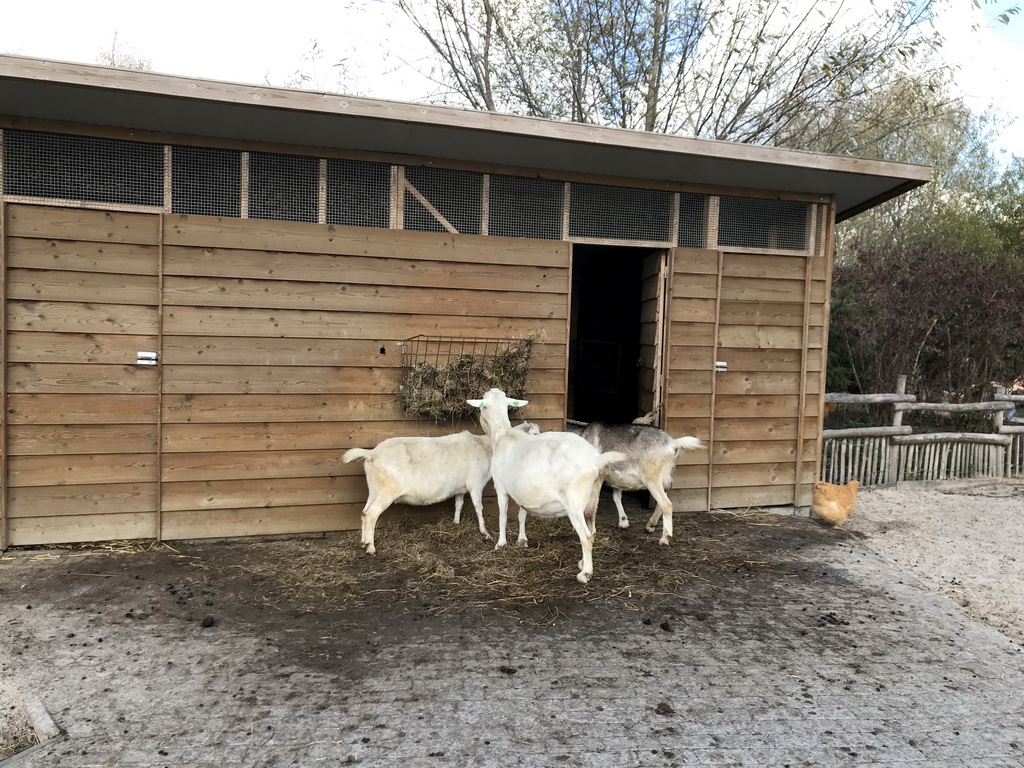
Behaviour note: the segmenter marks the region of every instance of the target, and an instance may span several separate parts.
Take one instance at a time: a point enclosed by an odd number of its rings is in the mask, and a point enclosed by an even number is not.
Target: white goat
[[[482,491],[490,478],[491,442],[488,437],[464,432],[440,437],[395,437],[384,440],[372,450],[357,448],[350,449],[341,457],[344,463],[363,459],[369,494],[362,513],[362,544],[366,545],[368,554],[375,554],[374,532],[377,521],[381,514],[394,503],[429,505],[455,496],[454,522],[459,524],[465,495],[469,493],[476,513],[480,532],[487,540],[492,539],[483,520]],[[514,429],[524,433],[540,434],[537,425],[525,422]]]
[[[647,532],[653,532],[659,518],[663,518],[663,534],[659,543],[666,546],[673,535],[672,516],[672,504],[666,492],[672,488],[672,472],[681,451],[703,449],[705,445],[695,437],[672,438],[668,433],[655,426],[642,424],[611,424],[603,422],[593,422],[582,428],[581,436],[600,451],[620,451],[626,454],[628,460],[611,464],[603,481],[612,488],[613,500],[618,511],[620,527],[625,528],[629,525],[622,503],[622,492],[647,489],[658,504],[646,526]]]
[[[519,546],[526,546],[525,521],[527,512],[543,517],[568,517],[581,542],[582,553],[577,580],[586,584],[593,575],[592,547],[596,526],[595,513],[605,468],[612,462],[626,460],[625,454],[615,452],[602,454],[578,435],[556,432],[528,435],[512,430],[508,416],[508,407],[524,407],[528,401],[509,399],[500,389],[491,389],[480,400],[467,400],[470,404],[481,409],[481,424],[493,446],[491,468],[499,505],[499,534],[496,549],[506,545],[507,509],[510,496],[519,506]]]

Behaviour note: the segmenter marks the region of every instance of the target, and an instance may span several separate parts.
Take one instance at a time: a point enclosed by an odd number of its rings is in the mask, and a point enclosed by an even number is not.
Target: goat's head
[[[481,410],[481,426],[486,434],[494,434],[493,427],[502,427],[508,430],[511,426],[508,416],[508,408],[519,408],[528,404],[528,400],[510,399],[502,390],[495,388],[490,390],[480,399],[468,399],[467,403]]]

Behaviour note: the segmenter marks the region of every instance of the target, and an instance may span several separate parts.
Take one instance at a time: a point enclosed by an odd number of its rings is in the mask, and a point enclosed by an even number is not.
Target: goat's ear
[[[525,400],[518,400],[512,399],[514,400],[510,400],[510,406],[515,408],[519,408],[523,407],[527,405],[529,401]]]
[[[484,407],[482,399],[468,399],[466,402],[470,405],[476,408],[482,408]]]

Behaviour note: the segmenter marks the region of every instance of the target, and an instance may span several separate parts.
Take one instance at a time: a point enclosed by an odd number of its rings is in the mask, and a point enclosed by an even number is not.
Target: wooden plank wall
[[[152,215],[8,204],[7,209],[6,255],[8,438],[8,501],[10,544],[24,544],[155,537],[158,487],[157,448],[158,369],[136,366],[137,352],[158,350],[158,218]]]
[[[711,505],[715,508],[741,508],[760,505],[809,504],[816,464],[817,438],[820,428],[821,376],[825,338],[824,318],[828,289],[825,257],[812,257],[810,285],[805,278],[806,256],[723,253],[720,285],[717,250],[678,250],[674,253],[666,429],[675,436],[690,434],[708,440],[712,430],[709,415],[714,397],[714,441],[710,454],[696,452],[682,457],[675,475],[674,501],[680,511],[707,509],[708,464],[711,460]],[[800,499],[795,499],[797,436],[802,374],[806,380],[801,470],[803,485]],[[808,349],[805,357],[803,348],[805,289],[809,290]],[[713,374],[715,361],[728,362],[728,372]]]
[[[539,333],[528,386],[529,417],[546,429],[560,428],[564,411],[569,247],[568,243],[169,215],[163,221],[163,312],[155,318],[155,272],[137,265],[155,263],[158,216],[13,205],[9,246],[16,251],[35,238],[35,256],[9,290],[12,347],[24,350],[9,366],[8,380],[24,396],[12,437],[17,437],[19,467],[12,466],[11,543],[84,540],[152,535],[158,484],[163,539],[354,529],[367,492],[360,464],[340,465],[340,453],[352,446],[370,447],[391,435],[440,434],[476,425],[440,425],[406,416],[399,402],[400,340],[419,334],[508,337]],[[72,504],[52,505],[62,467],[73,468],[94,515],[142,514],[150,528],[121,529],[122,520],[109,517],[86,528],[68,523]],[[113,512],[112,499],[124,505],[135,487],[146,489],[150,510]],[[133,365],[136,349],[162,348],[162,366],[143,370]],[[54,269],[51,252],[83,266],[72,280]],[[157,390],[162,396],[162,441],[156,453],[154,403]],[[25,522],[46,505],[51,513],[28,534]],[[84,373],[74,360],[85,351],[98,360]],[[69,337],[56,347],[68,351],[51,360],[56,334]],[[124,334],[143,334],[126,343]]]

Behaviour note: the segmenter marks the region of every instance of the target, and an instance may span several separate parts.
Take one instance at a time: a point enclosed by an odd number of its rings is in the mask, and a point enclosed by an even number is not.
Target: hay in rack
[[[500,388],[511,397],[525,398],[526,384],[535,337],[520,339],[502,339],[426,336],[420,335],[402,342],[403,370],[401,392],[405,410],[411,415],[430,417],[437,421],[466,419],[474,416],[474,409],[465,402],[469,398],[478,398],[491,388]]]

